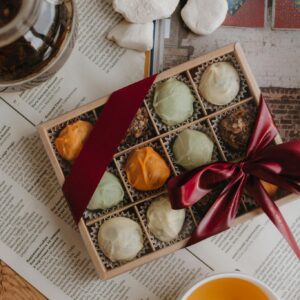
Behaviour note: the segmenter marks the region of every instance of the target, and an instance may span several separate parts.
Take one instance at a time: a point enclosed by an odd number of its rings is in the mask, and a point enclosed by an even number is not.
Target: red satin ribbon
[[[63,187],[63,191],[68,203],[74,219],[76,223],[78,223],[106,169],[116,152],[121,140],[123,139],[137,111],[149,90],[157,75],[152,76],[121,89],[113,93],[105,105],[100,117],[97,121],[82,150],[72,167],[71,174],[67,177]]]
[[[196,168],[172,179],[168,183],[168,189],[173,209],[178,209],[188,207],[196,203],[213,190],[221,183],[227,184],[203,218],[192,235],[189,244],[195,243],[229,228],[236,216],[240,204],[240,200],[244,189],[252,196],[285,238],[300,260],[300,249],[281,213],[275,203],[271,199],[261,184],[259,179],[262,179],[290,192],[300,194],[300,173],[299,169],[300,161],[300,140],[293,141],[277,145],[271,145],[278,133],[266,104],[261,96],[258,114],[252,135],[249,142],[245,160],[237,163],[223,162],[214,163]]]

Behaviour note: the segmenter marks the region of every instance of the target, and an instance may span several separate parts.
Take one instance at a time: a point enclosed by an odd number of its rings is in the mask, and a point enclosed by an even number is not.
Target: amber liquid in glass
[[[0,83],[10,82],[26,78],[38,73],[43,68],[50,63],[59,51],[69,32],[73,16],[72,6],[66,0],[66,4],[56,5],[50,2],[41,1],[41,10],[37,20],[24,35],[12,43],[6,46],[0,47]],[[0,11],[0,18],[2,19],[0,26],[2,27],[12,20],[18,12],[21,6],[23,0],[1,0]],[[7,18],[3,17],[9,13]]]
[[[260,288],[253,284],[245,280],[240,279],[236,278],[223,278],[221,279],[217,279],[207,283],[195,290],[188,298],[188,300],[269,300],[269,298]]]

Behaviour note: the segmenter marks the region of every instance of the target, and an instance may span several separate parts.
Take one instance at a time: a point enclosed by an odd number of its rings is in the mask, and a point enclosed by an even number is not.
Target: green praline
[[[119,180],[116,176],[111,173],[106,171],[103,176],[94,193],[87,207],[87,208],[91,210],[102,209],[106,209],[112,207],[116,205],[123,200],[124,196],[124,191],[122,186]]]
[[[173,152],[177,163],[186,169],[189,170],[193,169],[202,165],[210,162],[212,158],[213,148],[213,143],[207,135],[202,132],[196,130],[186,129],[179,134],[176,139],[173,146]]]
[[[156,113],[166,125],[176,125],[183,122],[189,118],[193,113],[193,106],[194,98],[188,86],[184,83],[180,81],[175,78],[171,78],[159,84],[158,84],[155,90],[153,105]]]

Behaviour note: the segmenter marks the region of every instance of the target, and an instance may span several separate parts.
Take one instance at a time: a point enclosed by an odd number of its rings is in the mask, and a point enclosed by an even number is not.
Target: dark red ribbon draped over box
[[[133,119],[155,79],[156,75],[150,77],[128,86],[112,93],[102,112],[77,159],[75,161],[72,167],[71,174],[67,177],[63,187],[64,194],[67,200],[75,222],[78,223],[106,169],[116,152],[118,147]]]
[[[293,141],[277,145],[273,144],[274,139],[278,133],[264,99],[261,97],[255,124],[249,143],[247,150],[246,157],[243,161],[235,163],[225,162],[218,162],[199,167],[174,178],[168,182],[168,189],[172,206],[173,208],[178,209],[188,207],[199,201],[218,186],[222,183],[226,185],[200,222],[198,226],[192,235],[189,244],[195,243],[229,228],[233,222],[239,207],[242,194],[245,189],[254,199],[275,225],[300,259],[300,249],[287,224],[278,208],[260,183],[260,179],[264,180],[290,192],[300,194],[300,172],[299,168],[300,162],[300,140]]]

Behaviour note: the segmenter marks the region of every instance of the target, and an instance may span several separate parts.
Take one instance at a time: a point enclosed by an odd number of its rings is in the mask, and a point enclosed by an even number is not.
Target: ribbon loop
[[[172,207],[178,209],[188,207],[194,204],[213,190],[216,186],[225,181],[229,179],[235,174],[236,168],[237,167],[232,164],[224,162],[219,162],[197,168],[193,170],[188,172],[181,176],[177,176],[168,182],[168,191],[174,201],[172,201]]]

